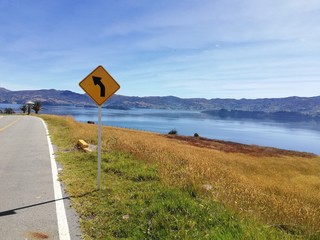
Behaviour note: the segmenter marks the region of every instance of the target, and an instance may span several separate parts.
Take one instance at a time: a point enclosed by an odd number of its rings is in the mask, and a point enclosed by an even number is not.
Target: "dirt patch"
[[[44,233],[38,232],[29,232],[28,235],[29,236],[33,239],[48,239],[49,237],[50,236]]]
[[[207,148],[225,152],[232,153],[242,153],[255,156],[267,156],[271,157],[283,155],[290,156],[296,156],[300,157],[313,158],[318,156],[311,153],[286,150],[268,147],[263,147],[255,145],[250,145],[237,143],[233,142],[218,140],[214,140],[201,137],[176,136],[170,135],[166,135],[167,138],[173,139],[195,146],[203,148]]]

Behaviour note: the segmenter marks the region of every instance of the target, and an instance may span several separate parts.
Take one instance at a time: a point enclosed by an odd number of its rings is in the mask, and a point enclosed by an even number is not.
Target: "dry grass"
[[[241,145],[219,141],[209,143],[203,138],[203,143],[199,143],[201,140],[192,140],[184,138],[177,139],[157,134],[116,128],[103,127],[103,151],[120,151],[132,154],[143,161],[158,165],[162,182],[171,186],[194,189],[199,193],[219,200],[243,213],[261,220],[270,225],[283,228],[297,229],[311,233],[320,232],[320,157],[309,154],[253,146]],[[97,126],[88,125],[75,122],[72,118],[64,118],[63,121],[67,121],[66,135],[71,128],[74,135],[70,136],[74,143],[77,139],[82,138],[91,143],[96,145],[97,137]],[[204,184],[212,185],[212,189],[208,190],[203,188]]]

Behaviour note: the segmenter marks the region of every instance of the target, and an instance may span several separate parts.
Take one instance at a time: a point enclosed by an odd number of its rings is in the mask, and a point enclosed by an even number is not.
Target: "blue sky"
[[[0,0],[0,86],[13,90],[40,89],[50,89],[69,90],[82,93],[78,83],[98,65],[103,65],[122,87],[117,94],[133,96],[162,96],[173,95],[185,98],[203,97],[208,98],[254,98],[300,96],[320,96],[320,0],[314,0],[134,0]]]

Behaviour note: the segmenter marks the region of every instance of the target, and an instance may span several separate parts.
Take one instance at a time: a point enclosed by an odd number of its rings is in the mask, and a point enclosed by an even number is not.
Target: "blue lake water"
[[[320,122],[313,121],[297,122],[288,121],[256,120],[251,120],[219,119],[199,112],[193,111],[160,110],[148,109],[116,110],[112,109],[102,109],[102,121],[104,125],[149,131],[161,133],[168,133],[171,129],[176,129],[179,135],[192,135],[197,132],[200,136],[209,138],[264,146],[268,146],[292,150],[311,152],[320,155]],[[61,115],[72,115],[77,121],[84,122],[91,121],[98,122],[97,108],[88,108],[68,106],[45,106],[41,112],[42,113]],[[7,107],[11,107],[17,112],[19,112],[19,105],[13,104],[0,104],[0,109],[3,110]]]

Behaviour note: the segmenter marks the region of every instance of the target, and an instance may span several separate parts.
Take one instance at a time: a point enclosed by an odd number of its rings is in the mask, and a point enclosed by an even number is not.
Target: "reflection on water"
[[[146,109],[119,110],[111,109],[102,109],[102,121],[104,125],[128,128],[163,133],[167,133],[171,130],[176,129],[180,135],[193,135],[195,132],[204,137],[251,144],[303,151],[312,152],[320,155],[319,143],[320,141],[320,123],[315,121],[295,122],[283,120],[282,121],[266,120],[250,120],[220,119],[203,113],[191,111],[162,110]],[[41,112],[42,113],[61,115],[71,115],[78,121],[84,122],[91,121],[97,122],[97,108],[88,108],[68,106],[45,106]],[[7,107],[12,107],[19,113],[19,105],[8,105],[0,104],[0,109]]]

